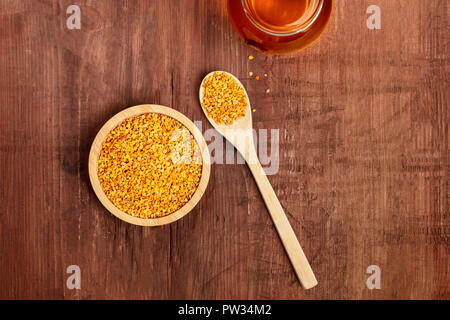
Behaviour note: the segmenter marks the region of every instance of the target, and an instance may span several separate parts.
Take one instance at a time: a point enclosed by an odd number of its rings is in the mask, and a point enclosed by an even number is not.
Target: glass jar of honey
[[[263,52],[274,53],[288,53],[297,51],[307,46],[317,39],[327,26],[331,16],[332,6],[332,0],[228,0],[228,14],[232,24],[242,39],[249,45]]]

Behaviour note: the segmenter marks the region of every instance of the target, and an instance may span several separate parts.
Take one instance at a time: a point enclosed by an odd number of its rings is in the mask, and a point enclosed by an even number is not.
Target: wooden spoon
[[[309,289],[317,285],[317,281],[309,263],[292,228],[276,195],[258,159],[253,139],[253,131],[250,101],[244,87],[240,81],[231,74],[226,73],[234,78],[239,85],[243,88],[247,98],[247,108],[245,116],[235,121],[231,125],[221,124],[217,124],[214,119],[210,118],[206,110],[202,107],[203,111],[213,127],[225,137],[241,154],[246,161],[254,177],[283,244],[295,271],[300,282],[305,289]],[[205,80],[216,72],[224,72],[222,71],[215,71],[210,73],[204,78],[200,87],[199,98],[200,96],[200,103],[203,103],[204,91],[203,85]]]

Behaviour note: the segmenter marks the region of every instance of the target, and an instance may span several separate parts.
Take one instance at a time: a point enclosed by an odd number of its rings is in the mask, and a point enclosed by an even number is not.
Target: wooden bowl
[[[179,112],[171,108],[159,105],[140,105],[128,108],[118,113],[105,123],[96,136],[92,145],[89,156],[89,175],[92,186],[101,203],[105,206],[107,210],[120,219],[129,223],[142,226],[161,226],[175,221],[183,217],[193,209],[205,192],[210,176],[210,157],[207,145],[201,133],[191,120]],[[191,132],[199,147],[202,159],[202,173],[199,184],[195,192],[189,201],[182,207],[169,215],[158,218],[151,218],[147,219],[135,217],[120,210],[107,198],[101,186],[98,176],[98,161],[103,142],[105,141],[110,131],[116,127],[126,119],[148,113],[159,113],[173,118],[181,123]]]

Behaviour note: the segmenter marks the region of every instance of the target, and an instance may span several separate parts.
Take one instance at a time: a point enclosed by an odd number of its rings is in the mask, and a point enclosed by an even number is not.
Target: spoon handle
[[[309,289],[317,285],[317,280],[296,236],[278,199],[260,163],[255,156],[253,161],[249,161],[248,164],[259,188],[265,203],[269,211],[278,233],[300,282],[304,289]]]

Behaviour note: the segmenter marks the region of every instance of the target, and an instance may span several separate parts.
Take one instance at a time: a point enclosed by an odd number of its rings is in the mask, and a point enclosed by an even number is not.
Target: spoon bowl
[[[217,124],[214,119],[210,118],[207,111],[202,106],[202,109],[205,115],[214,128],[226,138],[229,142],[233,144],[238,151],[243,155],[246,160],[249,159],[252,163],[259,162],[257,158],[252,158],[257,152],[252,153],[249,151],[254,151],[253,134],[252,116],[250,100],[244,86],[239,79],[230,73],[223,71],[213,71],[205,76],[200,86],[199,95],[200,104],[203,104],[204,92],[204,81],[217,72],[224,73],[232,77],[243,90],[245,94],[247,102],[247,107],[245,111],[245,116],[236,120],[231,124]]]
[[[231,129],[245,129],[252,128],[251,106],[249,98],[245,88],[238,78],[230,73],[223,71],[213,71],[205,76],[200,86],[199,95],[200,103],[203,104],[204,92],[204,86],[205,80],[212,76],[217,72],[220,72],[226,74],[235,80],[239,86],[243,89],[246,96],[247,102],[247,106],[245,116],[235,121],[231,125],[223,124],[217,124],[214,120],[209,118],[207,111],[203,107],[202,109],[208,119],[211,123],[215,129],[221,133]]]

